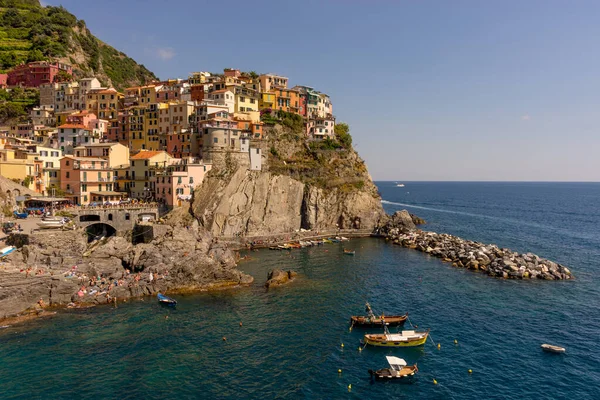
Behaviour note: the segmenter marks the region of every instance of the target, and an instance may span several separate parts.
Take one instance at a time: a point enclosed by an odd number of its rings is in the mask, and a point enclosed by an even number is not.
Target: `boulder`
[[[267,281],[264,286],[268,289],[274,287],[280,286],[288,283],[292,281],[298,274],[294,271],[285,271],[278,269],[274,269],[269,272],[267,277]]]

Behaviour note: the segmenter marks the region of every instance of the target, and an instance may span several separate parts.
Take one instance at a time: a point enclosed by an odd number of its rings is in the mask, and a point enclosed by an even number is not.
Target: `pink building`
[[[70,75],[73,73],[71,65],[56,62],[38,61],[20,65],[8,72],[7,83],[8,86],[14,86],[21,85],[27,87],[38,87],[43,84],[55,82],[55,78],[61,70]]]
[[[162,172],[158,172],[154,178],[155,199],[170,208],[181,206],[183,201],[187,201],[191,200],[194,189],[202,183],[205,175],[213,166],[209,164],[204,164],[193,158],[189,158],[180,160],[164,169]]]
[[[0,88],[5,88],[7,86],[8,76],[7,74],[0,74]]]
[[[114,175],[109,165],[109,161],[102,158],[92,157],[83,157],[65,156],[60,161],[61,189],[66,193],[66,197],[71,198],[74,204],[86,205],[92,202],[117,202],[123,197],[124,193],[113,192],[113,187]]]

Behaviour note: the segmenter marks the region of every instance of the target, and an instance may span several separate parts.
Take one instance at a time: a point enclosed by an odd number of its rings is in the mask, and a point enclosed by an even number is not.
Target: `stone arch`
[[[84,215],[80,215],[79,217],[79,221],[82,222],[97,222],[101,221],[101,217],[98,215],[90,214],[86,214]]]
[[[16,188],[12,190],[12,194],[15,196],[20,196],[21,194],[21,193],[20,189],[19,189]]]
[[[93,223],[86,227],[86,232],[88,236],[88,242],[91,242],[95,240],[99,239],[103,237],[108,237],[115,236],[117,232],[116,228],[110,224],[102,223]]]

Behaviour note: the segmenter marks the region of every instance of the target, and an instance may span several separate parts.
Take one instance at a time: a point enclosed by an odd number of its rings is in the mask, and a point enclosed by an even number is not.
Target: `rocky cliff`
[[[265,159],[262,171],[250,171],[247,164],[230,156],[220,163],[216,163],[194,195],[191,213],[215,236],[231,237],[238,236],[251,237],[295,232],[301,229],[323,231],[341,229],[349,229],[371,232],[385,215],[377,189],[373,183],[364,162],[352,148],[329,146],[323,142],[306,142],[297,130],[280,126],[267,130],[267,139],[263,144]]]

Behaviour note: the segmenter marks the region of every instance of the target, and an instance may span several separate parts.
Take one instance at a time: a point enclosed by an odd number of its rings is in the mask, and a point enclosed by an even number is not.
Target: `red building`
[[[55,78],[61,70],[71,75],[72,75],[72,68],[70,65],[57,62],[53,63],[45,61],[39,61],[27,64],[23,64],[16,67],[12,70],[8,72],[7,85],[12,86],[38,87],[42,84],[49,83],[53,83]]]
[[[0,88],[5,88],[7,85],[8,75],[6,74],[0,74]]]

